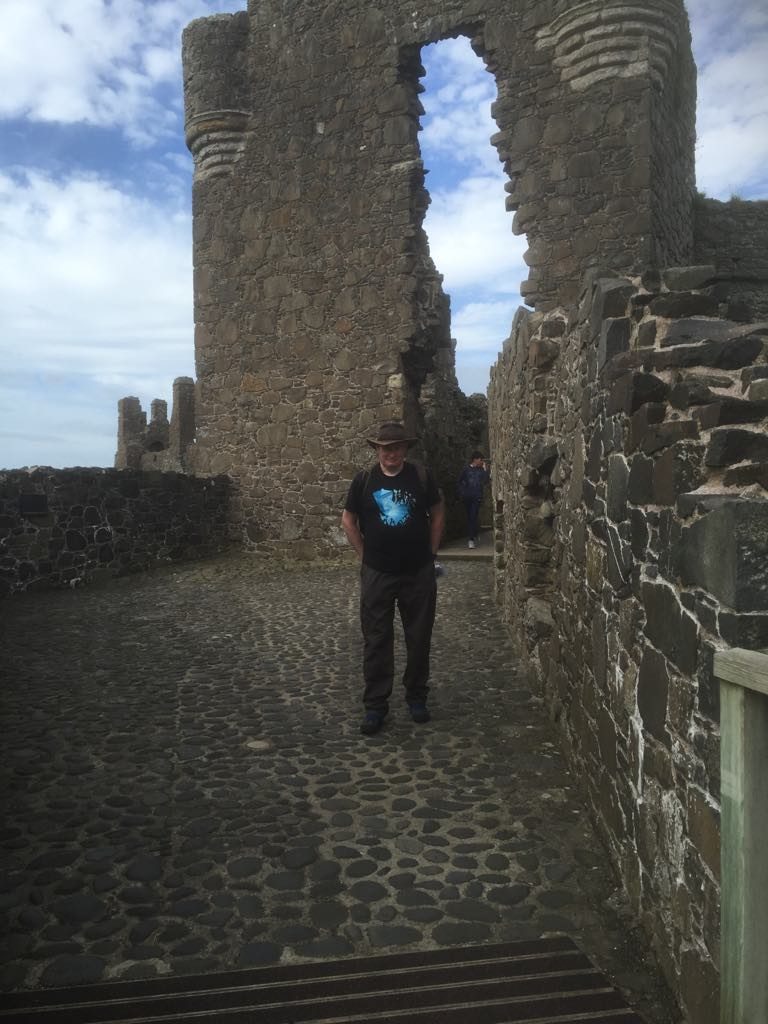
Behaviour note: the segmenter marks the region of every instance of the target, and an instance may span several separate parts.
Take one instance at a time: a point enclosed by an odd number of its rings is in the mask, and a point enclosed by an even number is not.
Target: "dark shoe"
[[[382,727],[384,720],[384,715],[374,711],[367,711],[361,724],[360,729],[361,733],[365,735],[373,735],[379,732]]]
[[[412,720],[416,723],[425,723],[429,721],[431,717],[429,711],[424,703],[409,703],[409,709]]]

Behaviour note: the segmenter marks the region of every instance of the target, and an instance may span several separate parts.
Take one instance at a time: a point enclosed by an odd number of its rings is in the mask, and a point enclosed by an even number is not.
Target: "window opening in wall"
[[[419,96],[424,109],[419,140],[431,202],[422,225],[429,239],[430,254],[451,300],[451,334],[456,340],[456,372],[459,385],[466,395],[486,391],[490,369],[509,334],[514,312],[522,302],[518,289],[529,274],[522,257],[527,245],[525,238],[512,235],[512,215],[505,210],[507,175],[489,138],[498,130],[489,109],[496,96],[495,80],[464,36],[421,47],[421,61],[427,73],[420,81],[425,91]]]

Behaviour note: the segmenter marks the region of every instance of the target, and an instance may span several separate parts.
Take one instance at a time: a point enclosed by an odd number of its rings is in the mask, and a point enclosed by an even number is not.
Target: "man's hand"
[[[360,560],[362,560],[363,554],[363,538],[359,528],[357,515],[345,510],[343,510],[341,524],[349,542],[356,552]]]

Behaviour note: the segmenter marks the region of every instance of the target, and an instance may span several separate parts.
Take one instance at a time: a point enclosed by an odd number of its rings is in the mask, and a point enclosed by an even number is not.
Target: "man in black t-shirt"
[[[402,424],[389,422],[381,426],[376,437],[366,439],[377,452],[377,464],[357,474],[349,488],[341,525],[362,562],[360,609],[364,646],[363,662],[365,715],[360,731],[369,736],[379,731],[386,716],[394,678],[394,611],[397,604],[403,626],[407,657],[403,680],[406,700],[413,721],[422,723],[430,720],[427,705],[430,645],[436,605],[436,587],[434,562],[444,527],[444,510],[441,494],[430,472],[423,467],[405,460],[406,453],[416,439],[408,436]]]

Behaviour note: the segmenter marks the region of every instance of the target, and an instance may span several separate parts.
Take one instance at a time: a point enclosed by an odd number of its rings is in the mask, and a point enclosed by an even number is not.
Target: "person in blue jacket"
[[[479,528],[479,513],[483,498],[484,489],[490,480],[483,453],[477,450],[472,453],[469,464],[464,467],[459,478],[457,490],[459,498],[463,501],[466,510],[468,526],[468,546],[471,550],[476,546]]]

